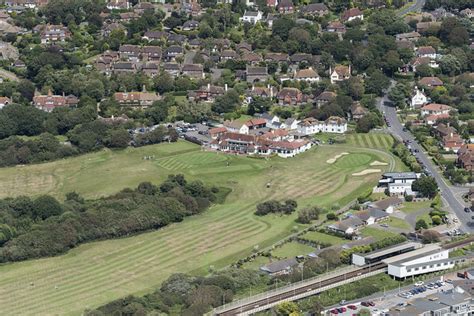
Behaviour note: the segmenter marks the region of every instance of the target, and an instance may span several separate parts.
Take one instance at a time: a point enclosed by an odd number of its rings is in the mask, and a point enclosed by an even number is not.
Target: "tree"
[[[128,145],[131,139],[130,135],[127,130],[123,129],[116,129],[108,132],[108,137],[107,146],[113,148],[126,148]]]
[[[377,127],[378,126],[382,125],[382,121],[380,117],[376,113],[370,112],[369,112],[357,121],[356,130],[357,132],[362,133],[367,133],[372,129]]]
[[[384,89],[388,88],[390,84],[390,79],[381,72],[383,71],[378,70],[374,70],[365,81],[366,87],[366,92],[369,93],[373,93],[379,96],[382,96],[383,94]]]
[[[420,219],[416,221],[415,228],[416,230],[427,229],[428,229],[428,225],[424,219]]]
[[[445,55],[441,58],[440,65],[440,66],[442,73],[452,77],[460,73],[461,71],[461,64],[457,58],[453,55],[447,54],[449,55]]]
[[[419,193],[424,197],[430,198],[431,199],[435,197],[438,191],[438,186],[435,179],[432,177],[422,175],[419,179],[418,179],[413,182],[412,187],[413,190]]]
[[[307,207],[302,209],[298,212],[298,216],[297,221],[304,224],[308,224],[312,221],[318,219],[320,214],[322,211],[322,209],[316,206],[314,207]]]
[[[422,237],[423,243],[432,243],[439,242],[440,240],[441,234],[438,232],[434,230],[425,230],[424,232],[423,230]]]
[[[56,216],[62,214],[63,208],[61,204],[57,200],[50,196],[46,195],[42,195],[34,200],[33,205],[33,215],[35,218],[44,220],[52,216]]]
[[[164,71],[154,78],[154,81],[155,89],[161,94],[175,90],[174,89],[174,85],[173,78],[166,72]]]
[[[299,316],[299,309],[298,305],[294,302],[285,302],[278,304],[275,308],[276,315],[283,316],[296,315],[293,313],[297,313]]]
[[[217,113],[229,113],[235,111],[237,107],[240,103],[240,98],[237,92],[233,90],[229,90],[225,95],[217,97],[213,105],[212,106],[212,110]]]
[[[272,102],[271,98],[268,98],[254,97],[248,106],[247,114],[252,115],[256,113],[262,113],[267,112],[271,108]]]
[[[397,107],[404,108],[406,104],[406,96],[405,92],[402,87],[401,87],[397,85],[391,89],[388,95],[389,98]]]

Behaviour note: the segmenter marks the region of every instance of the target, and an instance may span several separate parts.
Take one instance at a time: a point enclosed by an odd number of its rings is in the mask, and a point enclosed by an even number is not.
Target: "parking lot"
[[[403,307],[410,301],[414,299],[423,297],[443,291],[449,290],[454,288],[447,277],[447,282],[441,282],[438,280],[432,280],[421,283],[416,283],[413,285],[394,290],[388,291],[384,294],[378,294],[357,302],[352,301],[326,310],[325,314],[330,315],[351,316],[357,314],[362,309],[369,309],[372,315],[384,315],[390,308],[398,306]],[[454,280],[456,277],[452,276]]]

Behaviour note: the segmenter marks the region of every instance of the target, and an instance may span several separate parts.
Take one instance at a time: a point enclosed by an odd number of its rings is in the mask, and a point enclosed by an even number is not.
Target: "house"
[[[418,81],[418,83],[420,86],[424,86],[430,88],[434,88],[439,86],[443,86],[443,83],[440,79],[436,77],[424,77]]]
[[[261,11],[245,11],[243,17],[240,18],[241,21],[245,23],[255,24],[259,22],[263,19],[263,16]]]
[[[321,17],[325,16],[325,15],[329,14],[329,10],[327,6],[323,3],[311,3],[311,4],[303,6],[300,9],[300,13],[301,13],[306,16]]]
[[[236,50],[237,50],[239,54],[248,53],[252,52],[252,45],[246,42],[242,42],[236,45]]]
[[[364,16],[361,10],[357,8],[352,8],[343,12],[341,19],[345,22],[350,22],[354,20],[358,19],[362,21],[364,18]]]
[[[293,269],[295,267],[298,265],[298,261],[294,258],[289,258],[291,259],[287,259],[273,262],[268,264],[261,267],[260,266],[260,270],[265,272],[269,274],[271,276],[277,276],[289,274]]]
[[[436,115],[434,116],[450,114],[449,113],[453,110],[453,108],[449,106],[444,104],[431,103],[426,105],[421,108],[421,116]]]
[[[424,93],[424,91],[422,88],[421,92],[415,85],[415,88],[411,98],[410,105],[412,109],[416,109],[421,107],[428,103],[428,99]]]
[[[314,99],[318,107],[320,107],[325,104],[332,102],[336,97],[338,95],[334,92],[330,91],[324,91]]]
[[[311,135],[316,134],[321,132],[326,133],[336,133],[341,134],[347,132],[347,121],[341,117],[332,116],[323,122],[319,121],[314,118],[310,117],[305,119],[298,123],[297,130],[299,134],[306,135]]]
[[[353,120],[357,121],[359,120],[367,114],[369,113],[369,110],[361,105],[360,102],[354,102],[351,107],[351,116]]]
[[[142,39],[149,41],[156,41],[165,40],[168,38],[169,34],[165,32],[161,31],[146,31],[143,36]]]
[[[405,33],[397,34],[396,37],[396,41],[410,41],[415,42],[422,36],[417,32],[408,32],[410,33]]]
[[[131,8],[131,3],[127,0],[108,0],[106,5],[107,9],[112,10],[127,10]]]
[[[275,154],[282,158],[288,158],[293,157],[311,148],[311,142],[307,140],[301,140],[297,141],[272,141],[268,146],[270,150],[270,153]]]
[[[417,67],[421,65],[426,65],[432,68],[439,68],[439,65],[435,59],[431,59],[430,57],[419,57],[412,59],[413,60],[409,63],[409,67],[408,68],[415,72],[417,71]]]
[[[437,57],[436,50],[431,46],[422,46],[416,49],[416,56],[421,57],[428,57],[432,59],[434,59]]]
[[[266,3],[267,7],[273,8],[277,7],[278,4],[278,0],[266,0]]]
[[[330,79],[333,84],[337,82],[343,81],[349,79],[351,75],[351,66],[337,65],[332,72],[331,67],[330,69]]]
[[[250,100],[247,101],[250,102],[254,97],[267,98],[272,98],[277,95],[277,90],[276,88],[269,85],[265,87],[257,87],[254,85],[251,86],[253,87],[249,90],[247,94],[250,99]]]
[[[71,34],[67,27],[60,25],[56,25],[49,24],[45,25],[40,25],[33,30],[40,34],[41,42],[43,44],[55,43],[60,42],[64,42],[71,37]]]
[[[6,106],[12,103],[11,99],[7,97],[0,97],[0,109],[1,109]]]
[[[110,23],[105,22],[102,27],[101,29],[101,33],[102,37],[108,37],[115,31],[123,31],[125,35],[127,34],[127,30],[125,26],[123,24],[114,22],[108,22]]]
[[[364,226],[364,222],[360,219],[357,217],[350,217],[343,220],[337,222],[333,224],[327,225],[326,228],[328,231],[336,233],[343,235],[350,236],[357,234],[359,228]]]
[[[335,116],[332,116],[325,120],[323,125],[322,126],[322,132],[329,133],[336,133],[341,134],[346,132],[347,130],[347,121],[343,118]]]
[[[182,68],[182,74],[194,79],[204,79],[205,77],[204,71],[203,69],[203,65],[199,64],[184,64]]]
[[[309,65],[311,65],[316,62],[319,56],[317,55],[313,55],[305,53],[295,53],[289,57],[290,63],[293,65],[298,65],[303,63]]]
[[[326,31],[329,32],[333,33],[344,34],[346,31],[346,26],[339,21],[333,21],[327,24]]]
[[[294,5],[292,1],[293,0],[280,0],[277,6],[278,10],[280,14],[290,14],[294,12]]]
[[[240,57],[239,56],[236,51],[229,49],[225,49],[227,50],[222,51],[220,55],[220,61],[235,60],[236,60]]]
[[[298,89],[296,88],[292,88],[286,87],[282,89],[281,89],[279,93],[277,94],[277,98],[280,105],[298,105],[304,103],[305,99],[305,98],[302,92]]]
[[[299,81],[304,81],[310,83],[319,82],[320,78],[316,71],[311,68],[311,67],[307,69],[301,69],[297,71],[295,71],[294,76],[294,80]]]
[[[440,114],[438,115],[428,115],[424,117],[424,120],[427,125],[436,125],[438,122],[438,120],[449,118],[451,116],[448,114]]]
[[[262,114],[258,117],[265,119],[266,123],[267,126],[271,127],[276,123],[280,123],[280,119],[278,116],[270,114],[271,113],[266,112]]]
[[[244,52],[239,59],[240,60],[245,62],[248,64],[254,65],[262,61],[262,57],[260,54],[252,52]]]
[[[144,63],[141,68],[142,73],[143,73],[149,77],[153,78],[160,74],[160,70],[159,65],[158,63],[148,62],[149,63]]]
[[[174,45],[167,48],[164,53],[166,61],[176,61],[177,56],[178,57],[182,57],[184,55],[184,51],[182,47]]]
[[[289,117],[291,118],[287,118],[284,122],[281,123],[281,128],[287,129],[289,130],[293,130],[297,129],[297,128],[299,121],[297,119],[293,118]]]
[[[421,33],[423,33],[427,31],[432,28],[438,28],[442,25],[441,24],[440,22],[418,22],[416,25],[416,32]]]
[[[208,130],[208,133],[211,138],[212,139],[216,139],[220,136],[226,133],[227,132],[227,128],[223,126],[222,127],[218,127],[212,128]]]
[[[197,30],[199,27],[199,22],[194,20],[189,20],[183,23],[182,30],[185,31],[190,31]]]
[[[265,56],[264,61],[269,62],[277,62],[275,63],[287,62],[289,57],[288,54],[284,53],[267,53]]]
[[[63,95],[53,95],[50,89],[47,95],[38,95],[33,97],[33,105],[37,108],[44,111],[49,112],[53,111],[55,108],[66,107],[73,107],[78,105],[79,101],[77,97],[71,95],[67,96]]]
[[[451,151],[455,153],[457,153],[459,149],[463,146],[464,142],[460,135],[456,133],[450,133],[450,134],[443,137],[442,140],[442,145],[444,150],[447,151]]]
[[[457,164],[462,168],[468,171],[473,171],[474,169],[474,144],[463,144],[457,153]],[[470,191],[470,197],[474,196]],[[473,200],[472,198],[469,200]]]
[[[389,214],[386,212],[382,210],[375,208],[369,208],[369,209],[357,212],[352,215],[360,219],[364,224],[365,225],[372,225],[389,219]]]
[[[155,93],[145,92],[116,92],[114,95],[114,100],[118,102],[119,104],[129,106],[135,107],[144,108],[151,106],[154,102],[161,99],[159,95]]]
[[[216,86],[209,84],[207,86],[203,86],[195,92],[195,99],[198,100],[208,102],[212,102],[219,96],[220,96],[224,95],[227,90],[227,86],[225,87]]]
[[[445,136],[447,136],[454,133],[457,133],[456,129],[455,129],[452,127],[441,123],[436,126],[435,125],[434,131],[437,136],[441,138]]]
[[[131,62],[115,62],[112,66],[112,71],[114,74],[125,73],[136,73],[138,70],[137,63]]]
[[[378,184],[378,185],[374,191],[377,192],[383,192],[386,190],[392,196],[415,195],[411,188],[414,181],[418,180],[418,175],[413,172],[389,172],[383,174],[381,179]]]
[[[392,214],[396,208],[402,205],[403,201],[403,200],[397,197],[390,197],[385,199],[378,201],[369,204],[369,208],[372,208],[381,210],[389,214]]]
[[[267,81],[268,77],[268,70],[266,66],[264,67],[256,67],[248,66],[247,65],[245,74],[246,80],[249,83],[259,82],[263,82]]]
[[[163,70],[173,77],[174,77],[178,76],[181,70],[179,64],[175,63],[166,63],[164,64],[163,65]]]

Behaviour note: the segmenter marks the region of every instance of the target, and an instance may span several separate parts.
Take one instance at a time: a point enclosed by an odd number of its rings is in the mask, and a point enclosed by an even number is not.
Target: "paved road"
[[[470,228],[465,224],[471,221],[471,217],[474,213],[468,213],[464,212],[465,202],[460,198],[459,194],[455,194],[454,191],[458,192],[458,188],[454,188],[447,184],[432,161],[417,142],[412,134],[408,132],[404,132],[402,124],[399,122],[395,107],[384,106],[384,102],[389,100],[386,94],[380,101],[378,105],[380,110],[384,113],[391,126],[388,129],[390,133],[399,139],[411,141],[411,146],[419,151],[416,155],[427,169],[428,171],[436,180],[440,189],[442,198],[451,211],[455,213],[460,221],[462,230],[466,232],[474,232],[474,227]],[[392,87],[394,86],[394,82],[392,82]]]
[[[412,12],[421,11],[426,1],[427,0],[416,0],[416,2],[412,5],[404,9],[399,12],[398,13],[399,16],[402,16],[410,12]]]

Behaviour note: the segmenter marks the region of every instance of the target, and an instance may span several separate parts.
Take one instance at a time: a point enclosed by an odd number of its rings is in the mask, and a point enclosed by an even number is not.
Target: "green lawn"
[[[347,135],[347,143],[353,146],[360,147],[364,147],[382,149],[389,150],[392,146],[394,141],[392,136],[387,134],[379,133],[369,133],[365,134],[353,134]]]
[[[360,232],[361,232],[362,236],[367,237],[374,237],[376,241],[378,241],[388,237],[390,237],[398,235],[387,230],[376,228],[374,227],[368,226],[363,228]]]
[[[407,214],[408,214],[419,211],[423,209],[431,208],[430,207],[432,201],[424,201],[420,202],[404,202],[403,207],[400,208],[400,210]]]
[[[247,269],[255,270],[259,270],[260,267],[270,263],[270,258],[262,256],[257,256],[256,258],[251,261],[247,262],[242,265],[242,268]]]
[[[289,242],[280,247],[278,247],[271,251],[271,253],[273,257],[282,258],[290,258],[295,257],[300,255],[304,255],[304,256],[314,251],[316,249],[312,247],[295,241],[291,242]]]
[[[408,230],[410,230],[412,229],[411,225],[404,220],[394,217],[390,217],[390,218],[386,223],[391,227]]]
[[[331,206],[336,203],[344,205],[374,185],[379,177],[379,173],[357,178],[351,174],[368,168],[369,158],[389,162],[391,155],[368,149],[334,145],[317,147],[292,159],[276,158],[265,160],[202,151],[197,145],[182,141],[172,144],[164,144],[115,151],[107,150],[49,163],[0,169],[0,196],[52,194],[61,200],[67,192],[76,191],[88,199],[110,195],[126,187],[133,187],[144,180],[159,183],[170,174],[182,173],[190,180],[198,179],[208,184],[232,189],[224,204],[211,207],[209,211],[157,231],[152,231],[131,237],[84,244],[60,256],[0,266],[0,291],[8,297],[0,306],[0,315],[79,315],[86,308],[91,308],[130,294],[143,294],[151,291],[172,273],[206,274],[210,267],[217,269],[224,267],[251,253],[252,249],[258,245],[260,249],[270,246],[300,227],[294,223],[295,215],[258,217],[253,214],[257,203],[270,199],[296,198],[300,206],[309,205]],[[342,152],[347,152],[355,157],[364,157],[359,166],[349,168],[344,162],[331,164],[325,162]],[[303,254],[300,249],[285,247],[279,255]],[[152,160],[144,160],[143,156],[154,156]]]
[[[300,236],[301,239],[303,239],[319,243],[335,245],[342,244],[343,244],[349,241],[345,239],[340,237],[339,237],[323,233],[315,231],[310,231]]]

